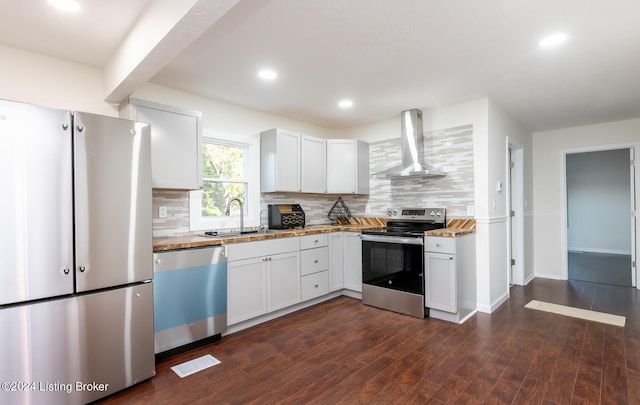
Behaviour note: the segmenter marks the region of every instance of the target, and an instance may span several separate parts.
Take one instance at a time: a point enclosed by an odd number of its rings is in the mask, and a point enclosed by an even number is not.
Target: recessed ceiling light
[[[48,0],[50,4],[61,10],[68,12],[79,12],[81,8],[79,3],[75,0]]]
[[[543,38],[539,43],[539,46],[543,48],[550,48],[558,46],[564,43],[568,40],[568,35],[565,33],[558,33]]]
[[[268,69],[263,69],[258,72],[258,77],[266,81],[272,81],[276,79],[278,75],[277,74],[274,70]]]
[[[346,99],[344,100],[339,101],[338,106],[341,108],[351,108],[353,105],[353,101],[351,100]]]

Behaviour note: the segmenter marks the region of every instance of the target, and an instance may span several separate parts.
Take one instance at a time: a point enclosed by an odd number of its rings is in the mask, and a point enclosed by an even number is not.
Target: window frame
[[[250,136],[226,133],[217,131],[203,131],[203,144],[208,143],[245,148],[245,180],[247,184],[247,192],[246,199],[243,203],[246,214],[243,219],[245,228],[259,226],[260,198],[260,180],[259,173],[260,167],[259,144],[259,136]],[[215,217],[202,216],[202,190],[189,191],[190,231],[240,229],[240,220],[238,215]],[[202,167],[204,173],[204,163]]]

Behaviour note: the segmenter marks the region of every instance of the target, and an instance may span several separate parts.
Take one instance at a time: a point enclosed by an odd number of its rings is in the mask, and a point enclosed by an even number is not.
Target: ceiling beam
[[[118,104],[125,100],[177,56],[196,39],[212,26],[241,0],[156,0],[151,2],[104,68],[105,101]]]

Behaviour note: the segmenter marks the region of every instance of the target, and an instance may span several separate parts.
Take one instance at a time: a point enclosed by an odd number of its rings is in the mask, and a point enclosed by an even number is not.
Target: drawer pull
[[[317,258],[315,261],[314,259],[314,264],[317,264],[318,262]]]
[[[320,285],[316,284],[315,283],[314,288],[318,288],[319,286]]]

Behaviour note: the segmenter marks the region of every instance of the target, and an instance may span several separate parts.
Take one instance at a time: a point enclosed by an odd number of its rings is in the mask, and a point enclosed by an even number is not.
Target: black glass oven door
[[[392,243],[362,240],[362,248],[363,283],[418,294],[424,294],[423,271],[424,267],[423,256],[423,244],[414,244]]]

